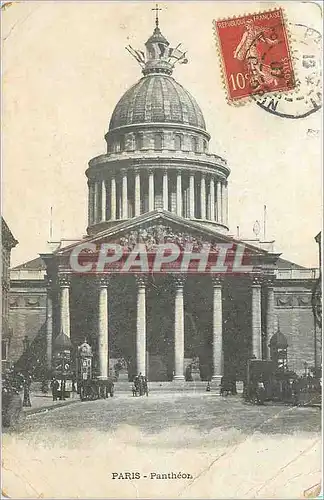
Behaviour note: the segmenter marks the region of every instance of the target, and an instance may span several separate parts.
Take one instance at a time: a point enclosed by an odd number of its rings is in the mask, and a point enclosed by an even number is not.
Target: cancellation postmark
[[[228,101],[234,103],[242,99],[256,95],[260,96],[269,93],[290,91],[295,88],[296,84],[288,36],[284,16],[282,9],[278,8],[274,10],[214,21],[216,37],[217,39],[224,83],[227,93]]]
[[[291,119],[298,119],[307,117],[322,108],[322,55],[321,51],[322,37],[321,33],[317,30],[301,23],[289,25],[289,31],[291,35],[291,48],[293,63],[296,73],[296,86],[293,92],[286,93],[276,93],[261,95],[254,95],[255,102],[263,109],[279,117]]]

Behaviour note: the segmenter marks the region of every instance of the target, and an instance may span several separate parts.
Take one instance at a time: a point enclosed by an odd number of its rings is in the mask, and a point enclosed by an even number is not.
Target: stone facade
[[[10,324],[13,334],[9,350],[9,360],[14,363],[18,361],[23,354],[27,347],[31,350],[36,339],[40,336],[44,337],[44,331],[46,319],[46,301],[47,293],[45,279],[45,267],[40,258],[38,258],[16,267],[11,270],[11,287],[9,303],[9,318]]]
[[[2,271],[1,275],[2,283],[2,288],[1,331],[1,338],[2,344],[1,349],[3,362],[7,362],[10,358],[10,346],[12,338],[12,329],[10,328],[9,317],[9,305],[10,283],[10,264],[11,250],[16,246],[18,242],[14,237],[7,224],[1,216],[1,232],[2,254]]]
[[[285,336],[288,343],[288,365],[290,369],[299,373],[303,373],[305,361],[309,366],[314,366],[314,329],[315,327],[312,306],[312,293],[315,281],[311,280],[304,280],[304,284],[301,280],[297,285],[292,286],[288,283],[275,289],[275,309],[277,326],[279,326],[281,331]]]

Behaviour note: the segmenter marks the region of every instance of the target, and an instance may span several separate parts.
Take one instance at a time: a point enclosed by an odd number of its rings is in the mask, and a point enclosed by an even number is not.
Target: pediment
[[[67,256],[78,245],[95,244],[98,250],[102,244],[113,244],[120,245],[126,250],[130,251],[138,244],[144,245],[148,251],[154,250],[158,245],[170,243],[174,243],[183,249],[189,245],[192,247],[192,251],[200,251],[205,245],[212,249],[216,248],[221,244],[229,244],[234,248],[243,243],[241,241],[229,236],[216,231],[213,227],[206,227],[199,223],[184,219],[166,211],[155,211],[121,223],[113,227],[91,236],[85,238],[77,243],[58,251],[56,255]],[[259,259],[263,262],[269,261],[270,254],[272,261],[278,257],[254,246],[244,244],[245,250],[251,255]],[[89,253],[94,252],[97,250],[89,250]]]
[[[184,219],[166,211],[154,211],[136,218],[129,220],[91,236],[85,238],[74,244],[57,251],[57,254],[64,254],[68,253],[77,245],[88,243],[93,243],[99,245],[106,243],[113,243],[132,248],[137,244],[142,243],[149,247],[154,245],[172,242],[176,243],[182,246],[188,243],[195,245],[237,242],[234,238],[218,232],[211,228],[206,227],[199,223]]]

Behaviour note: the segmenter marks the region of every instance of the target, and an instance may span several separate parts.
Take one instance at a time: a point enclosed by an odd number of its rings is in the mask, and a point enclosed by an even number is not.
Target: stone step
[[[196,381],[192,382],[178,381],[164,381],[162,382],[148,382],[148,386],[149,392],[193,392],[200,391],[198,392],[206,391],[207,385],[207,381]],[[115,384],[115,390],[119,392],[131,391],[132,383],[125,381],[117,381]],[[210,382],[211,391],[218,391],[219,387],[217,383]]]

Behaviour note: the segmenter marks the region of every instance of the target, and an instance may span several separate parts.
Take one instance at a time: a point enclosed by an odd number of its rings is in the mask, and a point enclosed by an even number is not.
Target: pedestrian
[[[108,381],[108,388],[110,397],[113,397],[114,395],[114,383],[112,378],[111,377]]]
[[[143,394],[143,377],[141,373],[139,373],[138,378],[139,391],[139,395],[142,396]]]
[[[77,382],[75,373],[73,371],[72,378],[72,393],[78,392],[77,391],[76,386],[76,382]]]
[[[60,394],[60,400],[65,400],[65,391],[66,387],[65,380],[64,378],[61,379]]]
[[[298,379],[294,379],[292,385],[292,398],[293,404],[294,406],[298,406],[299,400],[299,396],[300,386],[299,381]]]
[[[135,395],[136,397],[139,393],[139,379],[137,375],[134,378],[134,385],[135,391]]]
[[[53,401],[57,401],[58,395],[59,383],[55,376],[53,378],[50,385],[52,390],[52,393]]]
[[[211,391],[210,382],[209,380],[207,383],[206,392],[210,392]]]
[[[262,381],[258,381],[257,383],[256,392],[256,400],[257,404],[259,404],[263,405],[265,400],[265,392],[264,385]]]
[[[147,395],[145,396],[148,396],[148,388],[147,377],[145,376],[142,377],[143,383],[143,393]]]

